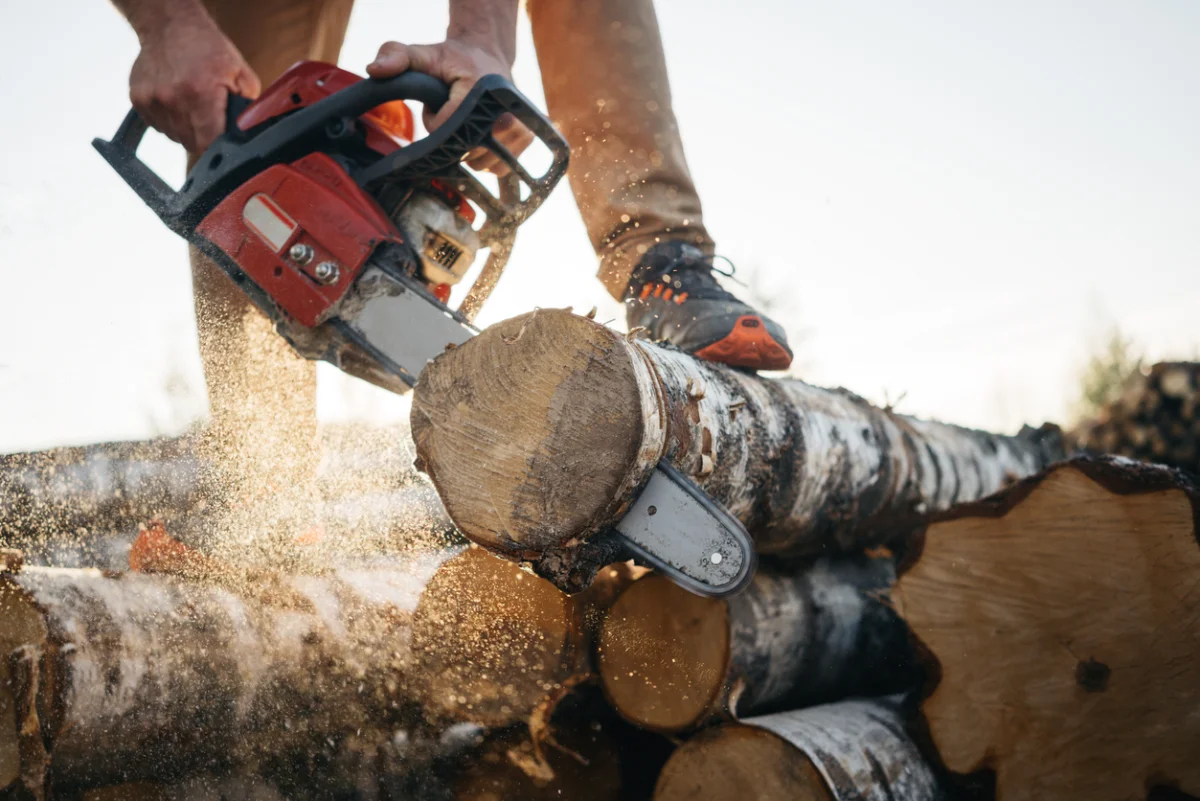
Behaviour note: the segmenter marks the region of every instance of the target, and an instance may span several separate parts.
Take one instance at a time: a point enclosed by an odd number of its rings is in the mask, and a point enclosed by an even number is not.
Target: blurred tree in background
[[[1080,375],[1080,396],[1076,402],[1073,411],[1074,420],[1079,421],[1096,416],[1102,407],[1118,398],[1123,387],[1132,375],[1140,371],[1144,363],[1144,355],[1131,338],[1124,335],[1118,326],[1114,325],[1090,357]]]

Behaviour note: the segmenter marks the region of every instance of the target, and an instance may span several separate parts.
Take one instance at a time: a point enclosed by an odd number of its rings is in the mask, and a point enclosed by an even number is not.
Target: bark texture
[[[745,593],[719,600],[692,595],[658,574],[644,577],[624,592],[610,610],[598,641],[597,655],[602,687],[615,709],[630,722],[652,730],[669,733],[689,730],[718,719],[754,715],[857,695],[896,692],[920,683],[906,628],[883,599],[895,576],[890,558],[821,559],[795,575],[762,567]]]
[[[1032,474],[1062,453],[1058,429],[1030,430],[1017,437],[1006,437],[895,415],[843,390],[820,389],[794,380],[771,380],[701,360],[670,348],[628,339],[592,321],[563,310],[539,310],[495,325],[464,345],[440,355],[423,373],[414,394],[411,424],[420,466],[432,479],[452,519],[469,539],[510,557],[532,560],[561,587],[579,585],[571,570],[587,572],[612,554],[590,559],[581,547],[616,522],[664,456],[748,526],[762,554],[795,556],[828,550],[851,550],[901,532],[922,516],[988,495],[1016,479]]]
[[[35,798],[43,797],[44,784],[59,788],[96,786],[149,779],[166,781],[237,762],[267,764],[293,753],[332,760],[353,758],[369,765],[411,718],[407,682],[412,667],[411,620],[422,590],[443,556],[433,555],[401,564],[332,570],[324,576],[261,576],[238,589],[187,583],[167,577],[130,574],[113,578],[92,570],[33,568],[0,579],[0,679],[0,790],[22,788]]]
[[[1069,460],[984,502],[961,507],[927,528],[893,592],[896,608],[915,633],[935,680],[921,706],[931,743],[950,772],[993,775],[996,801],[1090,799],[1103,801],[1145,798],[1147,791],[1200,795],[1200,767],[1195,758],[1200,742],[1200,606],[1200,495],[1191,480],[1180,471],[1114,458]]]
[[[668,761],[660,777],[654,801],[673,801],[698,798],[714,801],[741,801],[748,798],[770,801],[933,801],[942,797],[933,773],[904,729],[902,720],[889,701],[855,700],[759,717],[705,731],[679,748]]]

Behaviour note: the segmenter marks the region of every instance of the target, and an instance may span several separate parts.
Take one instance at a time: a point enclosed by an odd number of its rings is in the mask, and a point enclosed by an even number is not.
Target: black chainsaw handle
[[[331,133],[325,129],[347,118],[353,119],[382,104],[397,100],[417,100],[436,113],[449,97],[449,86],[433,76],[411,71],[386,79],[364,79],[290,115],[287,119],[269,127],[257,136],[249,136],[237,127],[236,119],[251,101],[231,93],[226,110],[226,131],[201,156],[181,190],[176,192],[136,155],[148,126],[136,109],[131,109],[111,140],[93,139],[93,146],[171,229],[185,235],[222,198],[229,188],[269,165],[297,158],[315,149],[312,145]]]

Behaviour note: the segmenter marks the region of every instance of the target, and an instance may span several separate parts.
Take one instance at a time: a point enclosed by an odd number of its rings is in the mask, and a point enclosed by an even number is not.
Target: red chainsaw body
[[[332,157],[315,152],[292,163],[272,166],[231,192],[195,229],[223,250],[253,282],[271,297],[280,310],[302,325],[313,328],[323,322],[358,277],[373,251],[384,241],[404,242],[403,234],[370,195],[364,191]],[[292,66],[238,117],[238,126],[245,131],[268,123],[363,79],[329,64],[305,61]],[[366,146],[384,155],[410,143],[413,135],[412,112],[404,102],[396,101],[376,108],[359,118]],[[473,210],[463,197],[434,181],[434,185],[465,218],[473,220]],[[321,265],[333,265],[337,279],[321,281],[316,270]],[[296,244],[312,249],[300,260],[290,254]],[[448,295],[449,287],[433,287],[438,296]]]
[[[292,66],[271,84],[237,119],[238,127],[245,131],[297,109],[305,107],[361,80],[360,76],[327,63],[314,61],[301,61]],[[411,143],[414,137],[414,124],[411,109],[402,101],[394,101],[382,105],[363,115],[360,120],[364,127],[368,146],[382,154],[386,154]]]
[[[231,193],[197,227],[197,231],[225,251],[251,280],[272,297],[280,309],[304,326],[316,327],[346,293],[377,246],[384,241],[403,242],[401,233],[367,194],[330,157],[315,152],[291,164],[270,167]],[[327,284],[318,279],[316,269],[325,262],[336,266],[337,278]],[[300,263],[288,254],[295,244],[311,247],[311,255]]]

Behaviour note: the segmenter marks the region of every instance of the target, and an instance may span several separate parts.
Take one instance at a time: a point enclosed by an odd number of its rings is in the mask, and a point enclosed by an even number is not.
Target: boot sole
[[[728,335],[694,352],[697,357],[731,366],[756,370],[783,370],[790,366],[793,355],[771,335],[760,317],[756,315],[745,315],[736,320]]]

